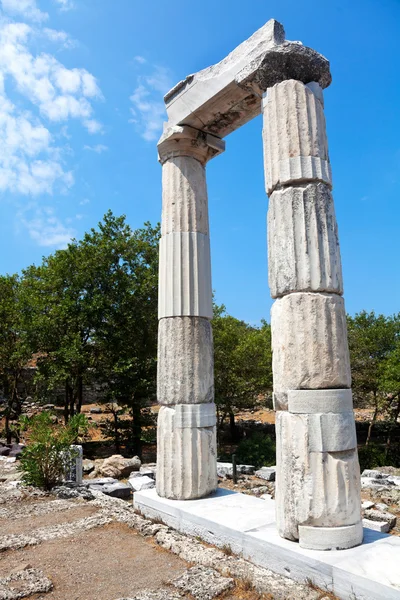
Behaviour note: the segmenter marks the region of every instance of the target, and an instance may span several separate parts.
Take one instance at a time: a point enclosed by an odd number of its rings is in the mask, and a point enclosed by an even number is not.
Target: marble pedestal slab
[[[310,580],[323,589],[333,592],[339,599],[347,600],[400,600],[400,538],[380,533],[364,528],[364,541],[362,545],[351,549],[327,552],[302,549],[298,543],[281,538],[276,530],[275,517],[275,504],[273,500],[263,500],[250,496],[220,489],[205,499],[181,501],[160,498],[153,489],[134,493],[134,507],[147,517],[159,519],[176,530],[194,536],[199,536],[207,542],[220,547],[229,545],[235,553],[239,553],[252,563],[300,582]]]

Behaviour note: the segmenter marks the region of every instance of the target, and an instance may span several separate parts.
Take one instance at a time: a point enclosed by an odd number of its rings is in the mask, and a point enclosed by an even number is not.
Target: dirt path
[[[157,590],[163,587],[165,582],[182,574],[188,567],[187,563],[176,556],[158,547],[149,540],[145,539],[124,524],[112,523],[101,528],[88,531],[73,537],[57,539],[42,543],[37,546],[9,552],[0,555],[0,577],[4,577],[14,570],[23,568],[29,565],[33,568],[39,569],[54,583],[54,590],[42,596],[35,596],[31,598],[44,598],[48,600],[110,600],[133,596],[143,589]],[[72,516],[73,510],[67,512]]]

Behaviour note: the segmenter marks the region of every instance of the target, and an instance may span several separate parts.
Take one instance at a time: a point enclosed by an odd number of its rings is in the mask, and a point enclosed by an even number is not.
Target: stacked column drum
[[[161,406],[158,418],[157,449],[157,491],[160,496],[178,500],[199,498],[207,495],[217,488],[216,456],[216,413],[214,401],[213,342],[211,325],[212,311],[212,298],[208,206],[205,166],[206,161],[213,156],[213,149],[209,144],[212,137],[188,127],[178,127],[177,132],[163,137],[158,145],[160,160],[163,166],[163,181],[162,236],[160,242],[159,291],[158,386],[158,401]]]
[[[280,535],[285,538],[300,541],[301,546],[314,549],[350,548],[363,542],[360,509],[360,479],[351,390],[351,380],[338,232],[331,189],[331,176],[321,88],[317,83],[304,84],[296,80],[286,80],[268,89],[264,95],[262,109],[266,186],[269,197],[268,231],[269,284],[274,302],[271,312],[273,355],[274,403],[276,414],[277,458],[276,494],[277,522]]]

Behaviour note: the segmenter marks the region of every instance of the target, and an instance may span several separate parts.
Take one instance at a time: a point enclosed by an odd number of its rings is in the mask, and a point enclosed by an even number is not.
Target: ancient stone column
[[[315,82],[306,84],[290,78],[267,89],[262,103],[265,171],[267,192],[269,196],[268,227],[269,283],[274,302],[271,312],[273,355],[274,405],[276,412],[277,459],[276,492],[277,522],[280,535],[286,539],[299,540],[301,547],[323,550],[349,548],[362,543],[362,529],[360,511],[360,478],[351,389],[351,380],[338,232],[331,189],[331,175],[324,117],[322,88]]]
[[[159,157],[163,167],[162,186],[163,197],[159,276],[158,401],[160,405],[157,434],[157,493],[161,496],[178,500],[199,498],[207,495],[217,488],[216,456],[216,413],[214,401],[212,318],[212,298],[208,206],[205,165],[208,160],[224,149],[224,142],[209,134],[205,134],[187,126],[175,126],[165,131],[158,145]]]

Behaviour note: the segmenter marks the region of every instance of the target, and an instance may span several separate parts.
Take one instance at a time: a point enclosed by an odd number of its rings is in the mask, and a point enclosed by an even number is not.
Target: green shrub
[[[387,451],[384,445],[372,444],[371,443],[367,446],[359,447],[358,452],[361,472],[365,469],[372,469],[384,466],[392,466],[398,468],[400,467],[400,449],[398,444],[395,444]]]
[[[238,464],[246,464],[253,465],[257,468],[274,465],[276,461],[276,451],[275,444],[269,435],[258,432],[253,434],[250,438],[246,438],[240,442],[236,451],[236,460]]]
[[[25,417],[21,422],[22,428],[29,431],[29,442],[22,453],[18,469],[23,472],[22,480],[25,484],[49,490],[62,480],[66,459],[67,451],[71,457],[70,445],[76,443],[82,430],[87,430],[87,421],[84,415],[77,415],[70,420],[67,426],[56,426],[52,423],[51,414],[47,412],[43,412],[29,419]]]

